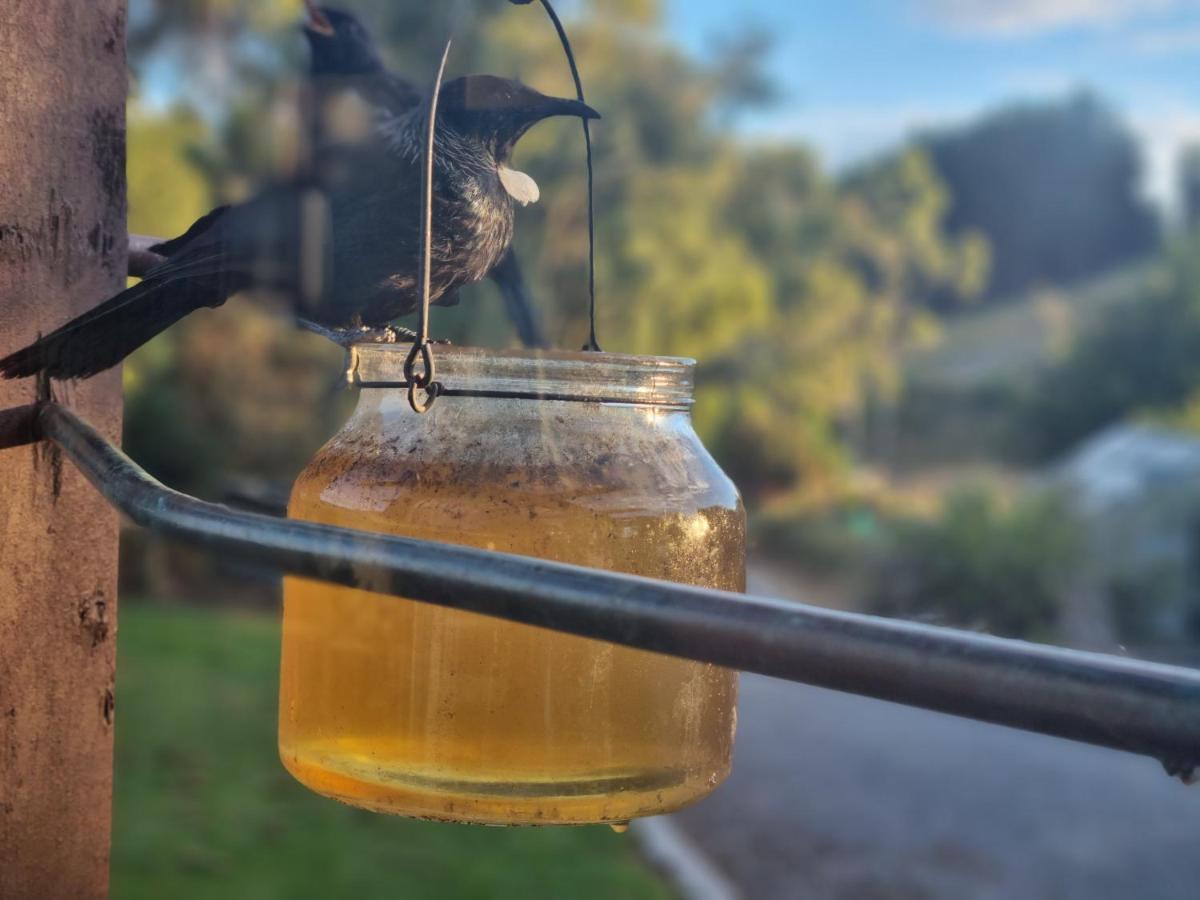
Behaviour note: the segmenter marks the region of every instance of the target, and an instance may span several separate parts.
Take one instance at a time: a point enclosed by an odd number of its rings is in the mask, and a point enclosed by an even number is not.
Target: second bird
[[[236,291],[259,288],[305,295],[305,316],[326,329],[385,328],[393,319],[414,311],[419,301],[418,270],[421,163],[426,105],[418,102],[393,117],[380,117],[371,125],[381,134],[369,165],[353,165],[317,185],[275,185],[245,203],[215,210],[181,236],[158,247],[167,260],[149,271],[143,281],[0,361],[0,374],[9,379],[44,373],[56,378],[86,378],[115,365],[145,342],[197,308],[219,306]],[[431,302],[452,302],[459,288],[485,278],[507,254],[513,236],[514,200],[528,202],[533,181],[507,165],[517,141],[536,123],[553,116],[600,118],[593,109],[575,100],[548,97],[516,81],[477,74],[445,83],[437,113],[431,283]]]

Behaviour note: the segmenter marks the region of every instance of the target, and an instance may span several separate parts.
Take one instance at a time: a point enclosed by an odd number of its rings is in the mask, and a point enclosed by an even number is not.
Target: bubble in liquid
[[[610,824],[610,828],[617,834],[625,834],[629,829],[629,822],[624,822],[622,823],[616,823]]]

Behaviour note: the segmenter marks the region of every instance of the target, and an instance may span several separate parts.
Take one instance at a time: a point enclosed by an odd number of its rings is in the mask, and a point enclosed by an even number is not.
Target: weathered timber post
[[[0,450],[0,898],[101,897],[107,894],[111,804],[116,612],[117,517],[80,475],[46,444]],[[125,0],[8,0],[0,17],[0,313],[0,353],[13,350],[95,304],[123,285],[125,262]],[[115,370],[79,384],[54,384],[54,393],[113,438],[120,436],[121,374]],[[0,383],[0,411],[34,401],[38,390],[33,380]]]

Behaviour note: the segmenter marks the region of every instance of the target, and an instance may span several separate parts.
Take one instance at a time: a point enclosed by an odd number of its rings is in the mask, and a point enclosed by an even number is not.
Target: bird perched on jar
[[[244,203],[218,208],[196,222],[185,234],[154,248],[166,258],[135,285],[0,361],[0,375],[11,379],[43,373],[55,378],[86,378],[115,365],[135,349],[194,310],[222,305],[232,294],[249,289],[268,289],[305,297],[305,317],[324,333],[349,340],[360,329],[386,329],[393,320],[413,311],[419,303],[418,269],[421,166],[427,103],[423,100],[373,121],[374,140],[357,151],[356,165],[297,184],[274,185]],[[485,278],[507,254],[513,237],[514,202],[527,202],[537,195],[532,179],[508,166],[515,145],[534,124],[554,116],[600,118],[597,112],[579,101],[546,96],[514,80],[474,74],[444,84],[436,119],[431,303],[453,302],[459,288]]]
[[[310,81],[314,111],[311,124],[313,163],[319,167],[355,166],[355,150],[365,144],[369,147],[378,130],[370,126],[397,117],[422,101],[421,92],[409,81],[386,67],[372,34],[354,14],[305,0],[307,15],[303,30],[310,47]],[[507,313],[525,346],[545,346],[546,341],[515,250],[511,248],[487,275],[499,288]],[[538,193],[535,183],[527,182],[521,192],[522,204],[536,201]]]

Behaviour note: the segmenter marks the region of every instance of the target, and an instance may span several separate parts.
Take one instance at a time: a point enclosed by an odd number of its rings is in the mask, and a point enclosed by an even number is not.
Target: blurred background
[[[1200,666],[1200,4],[1187,0],[875,0],[790,5],[761,0],[580,0],[562,3],[591,102],[605,114],[595,131],[600,338],[608,351],[691,356],[701,361],[695,420],[703,439],[744,492],[750,514],[755,592],[1071,646]],[[1200,801],[1145,760],[760,679],[745,678],[735,776],[715,797],[677,819],[746,897],[1195,897]],[[311,797],[278,766],[274,749],[278,585],[269,573],[229,568],[130,530],[123,545],[114,897],[205,896],[231,884],[243,895],[668,897],[672,889],[637,856],[632,840],[601,829],[495,830],[388,820]],[[299,0],[130,0],[129,229],[178,235],[199,215],[297,164],[297,75],[307,63]],[[209,498],[271,508],[352,407],[337,346],[291,328],[266,306],[240,302],[194,314],[139,351],[126,366],[126,450],[168,484]],[[542,185],[542,202],[518,212],[517,246],[553,346],[576,349],[586,337],[586,210],[580,129],[569,121],[542,126],[523,141],[516,162]],[[518,77],[548,93],[572,93],[556,37],[537,8],[474,2],[450,68]],[[446,5],[400,0],[341,0],[373,28],[393,69],[427,83],[447,27]],[[517,340],[490,282],[432,317],[436,337],[503,347]]]

